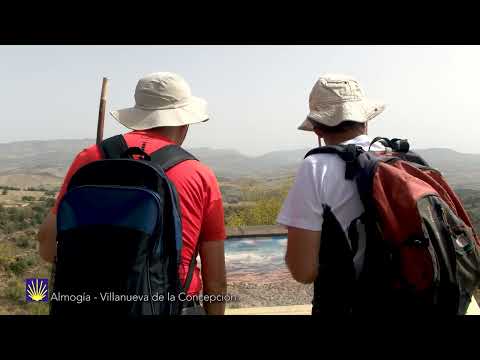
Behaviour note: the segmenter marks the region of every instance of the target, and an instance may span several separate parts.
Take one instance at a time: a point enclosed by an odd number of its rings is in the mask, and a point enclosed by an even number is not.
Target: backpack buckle
[[[349,162],[347,163],[355,162],[360,154],[364,152],[363,148],[357,145],[353,144],[349,144],[347,145],[346,146],[346,150],[344,154],[344,161]]]
[[[151,157],[140,148],[138,147],[131,147],[129,148],[121,154],[121,158],[128,158],[133,159],[133,156],[136,155],[140,156],[142,160],[146,160],[151,161]]]

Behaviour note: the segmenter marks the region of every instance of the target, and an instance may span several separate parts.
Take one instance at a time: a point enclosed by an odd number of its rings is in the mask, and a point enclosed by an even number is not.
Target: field
[[[38,256],[38,244],[35,239],[38,227],[51,207],[54,201],[55,192],[51,190],[39,189],[35,191],[10,187],[0,187],[0,314],[48,314],[48,306],[44,303],[25,303],[25,279],[34,277],[49,278],[51,267]]]

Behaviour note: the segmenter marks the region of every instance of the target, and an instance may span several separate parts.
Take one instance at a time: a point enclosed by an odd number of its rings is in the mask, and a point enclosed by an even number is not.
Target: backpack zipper
[[[152,315],[155,315],[153,300],[152,292],[151,288],[150,277],[150,254],[147,254],[146,261],[146,273],[148,289],[150,306],[151,306]]]

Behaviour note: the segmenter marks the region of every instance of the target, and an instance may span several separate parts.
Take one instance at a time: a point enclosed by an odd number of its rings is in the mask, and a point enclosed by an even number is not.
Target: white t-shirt
[[[358,193],[355,181],[345,179],[346,164],[337,154],[315,154],[304,159],[299,169],[293,186],[290,190],[288,195],[277,218],[278,224],[314,231],[321,231],[323,224],[323,215],[325,206],[329,207],[332,213],[344,231],[346,238],[352,248],[352,239],[348,235],[353,225],[357,228],[352,232],[358,235],[355,246],[356,252],[354,259],[357,276],[363,264],[363,257],[365,246],[364,230],[358,228],[361,224],[357,221],[364,212],[364,208]],[[342,143],[342,145],[355,144],[368,151],[371,140],[367,135],[361,135],[353,139]],[[380,143],[376,143],[371,146],[371,151],[381,151],[385,149]]]

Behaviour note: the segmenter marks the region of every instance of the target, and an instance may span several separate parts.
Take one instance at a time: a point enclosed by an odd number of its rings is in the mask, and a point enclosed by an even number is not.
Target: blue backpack
[[[53,291],[50,298],[50,314],[55,315],[178,315],[181,311],[180,293],[188,290],[193,274],[198,246],[191,261],[185,283],[181,284],[178,274],[182,245],[181,217],[178,197],[174,184],[165,176],[165,171],[186,160],[196,160],[194,156],[176,145],[168,145],[149,155],[139,148],[128,148],[122,135],[118,135],[102,142],[101,147],[104,159],[87,164],[78,170],[71,179],[66,193],[59,205],[57,216],[57,253],[53,274]]]

